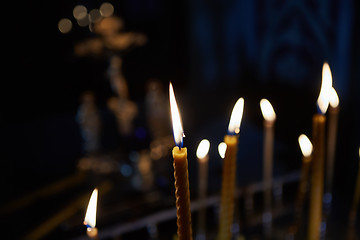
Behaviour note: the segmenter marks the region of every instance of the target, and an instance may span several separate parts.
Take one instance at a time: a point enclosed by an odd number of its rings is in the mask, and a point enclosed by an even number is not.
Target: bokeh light
[[[101,20],[102,18],[101,14],[100,13],[99,9],[92,9],[89,13],[89,19],[91,23],[95,23]]]
[[[100,11],[101,16],[105,17],[109,17],[113,15],[114,11],[114,8],[112,4],[108,2],[103,2],[105,3],[102,3],[99,9]]]
[[[81,5],[76,5],[78,6],[75,6],[73,10],[73,14],[74,18],[78,20],[81,19],[82,19],[87,16],[87,8],[85,6]]]
[[[65,34],[70,32],[72,28],[72,23],[70,19],[66,18],[62,18],[58,23],[58,28],[61,33]]]

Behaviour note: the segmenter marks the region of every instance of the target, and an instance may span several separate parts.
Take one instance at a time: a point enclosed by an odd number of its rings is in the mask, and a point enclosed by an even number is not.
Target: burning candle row
[[[314,147],[305,135],[301,135],[298,139],[303,156],[299,188],[295,209],[296,224],[299,224],[302,207],[305,197],[307,181],[310,176],[310,163],[311,165],[311,175],[310,206],[308,239],[320,239],[320,226],[322,219],[322,209],[324,186],[325,142],[325,127],[326,119],[325,114],[330,103],[330,109],[332,120],[329,127],[328,154],[326,191],[330,193],[333,173],[337,119],[339,99],[332,85],[332,79],[329,65],[325,63],[323,69],[323,77],[321,89],[317,102],[318,113],[313,116],[313,133],[312,138]],[[226,240],[231,238],[231,228],[234,216],[234,195],[236,183],[236,167],[238,140],[238,136],[244,108],[244,98],[239,98],[233,109],[228,127],[228,131],[224,138],[224,142],[218,145],[219,153],[223,159],[218,238]],[[190,206],[190,197],[188,171],[187,148],[183,146],[184,133],[178,108],[172,84],[170,82],[169,89],[170,106],[175,146],[172,151],[174,172],[174,179],[177,214],[177,235],[179,240],[192,240],[192,226]],[[263,179],[264,183],[264,213],[263,220],[265,235],[270,233],[272,220],[271,213],[273,162],[274,130],[276,115],[274,109],[267,99],[260,100],[260,106],[264,119]],[[199,202],[206,200],[208,161],[209,141],[205,139],[198,145],[197,154],[199,169]],[[96,219],[97,189],[95,189],[90,200],[84,223],[87,227],[87,233],[90,238],[97,239]],[[199,212],[198,225],[198,234],[205,236],[205,209]]]

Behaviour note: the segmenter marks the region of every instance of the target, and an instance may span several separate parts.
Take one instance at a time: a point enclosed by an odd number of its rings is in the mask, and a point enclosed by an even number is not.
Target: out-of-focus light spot
[[[309,157],[312,153],[313,149],[313,146],[311,142],[307,136],[303,134],[301,134],[298,139],[298,140],[302,153],[305,157]]]
[[[331,94],[332,84],[332,76],[330,68],[327,62],[326,61],[323,65],[322,76],[322,81],[320,93],[317,102],[317,104],[322,114],[325,114],[328,108],[330,95]]]
[[[83,158],[79,160],[78,167],[82,170],[87,170],[91,169],[91,161],[87,158]]]
[[[261,111],[265,120],[268,121],[275,121],[276,117],[276,115],[272,106],[270,102],[266,99],[261,99],[260,104]]]
[[[81,19],[82,19],[87,16],[87,8],[85,6],[81,5],[76,5],[78,6],[75,6],[73,10],[73,14],[74,18],[78,20]]]
[[[101,20],[102,17],[100,13],[99,9],[92,9],[89,13],[89,19],[91,23],[95,23]]]
[[[210,146],[210,142],[206,139],[204,139],[199,143],[196,153],[197,158],[202,159],[204,159],[208,153],[209,151]]]
[[[84,27],[88,26],[90,22],[89,23],[89,18],[87,14],[86,13],[85,17],[81,18],[82,19],[77,19],[77,22],[79,26]]]
[[[112,4],[108,2],[103,2],[105,3],[101,4],[100,8],[99,8],[101,16],[105,17],[109,17],[113,15],[114,11],[114,8]]]
[[[135,162],[133,163],[137,163],[140,157],[139,153],[136,151],[132,151],[129,153],[129,157],[130,161]]]
[[[158,160],[163,156],[161,147],[159,144],[159,146],[152,148],[151,149],[150,153],[150,157],[155,160]]]
[[[233,134],[238,134],[240,131],[240,126],[243,114],[244,106],[244,100],[243,98],[239,98],[235,104],[231,114],[230,121],[228,127],[228,133]]]
[[[128,177],[132,174],[133,170],[131,166],[127,164],[123,164],[120,169],[120,171],[123,176]]]
[[[337,93],[335,89],[332,87],[330,91],[330,94],[329,99],[330,105],[332,108],[336,108],[339,104],[339,98]]]
[[[70,19],[66,18],[62,18],[58,23],[58,28],[61,33],[65,34],[71,31],[72,27],[72,23]]]
[[[225,142],[221,142],[218,146],[218,151],[221,158],[224,159],[227,147],[227,144]]]

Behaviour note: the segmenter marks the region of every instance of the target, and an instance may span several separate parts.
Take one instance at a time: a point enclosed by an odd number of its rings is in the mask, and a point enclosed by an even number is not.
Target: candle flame
[[[243,114],[244,104],[244,100],[243,98],[239,98],[236,103],[233,109],[228,127],[228,133],[231,134],[238,134],[240,131],[240,126]]]
[[[86,213],[84,221],[84,225],[87,225],[91,227],[91,228],[95,228],[96,224],[96,218],[97,206],[98,190],[96,187],[93,191],[91,196],[89,202]]]
[[[276,119],[276,115],[272,106],[270,102],[266,99],[261,99],[260,104],[260,106],[262,113],[263,116],[266,121],[274,121]]]
[[[330,91],[330,94],[329,99],[330,105],[332,108],[336,108],[339,104],[339,98],[337,93],[335,89],[332,87]]]
[[[174,139],[176,144],[179,148],[182,147],[183,140],[184,134],[181,121],[180,114],[176,101],[174,93],[172,84],[170,82],[169,86],[169,90],[170,104],[172,123],[173,129],[173,133]]]
[[[221,142],[218,146],[218,150],[220,157],[224,159],[226,150],[227,148],[227,144],[225,142]]]
[[[308,137],[306,135],[302,134],[301,134],[298,139],[299,144],[302,152],[303,156],[308,157],[312,154],[313,148],[312,144]]]
[[[332,86],[332,77],[330,68],[328,64],[328,63],[325,62],[323,66],[322,75],[322,81],[320,93],[317,102],[318,106],[322,113],[323,114],[325,114],[327,110],[329,103],[329,97]]]
[[[204,139],[199,143],[196,154],[197,158],[201,159],[205,158],[209,151],[210,146],[210,142],[206,139]]]

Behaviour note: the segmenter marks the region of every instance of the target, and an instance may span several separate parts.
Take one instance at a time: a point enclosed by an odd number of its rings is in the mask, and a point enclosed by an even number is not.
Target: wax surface
[[[316,240],[320,239],[320,227],[322,219],[322,206],[323,200],[324,178],[324,168],[325,146],[325,130],[326,116],[319,114],[314,114],[313,118],[313,149],[312,170],[311,177],[310,204],[309,223],[308,240]]]
[[[203,207],[203,208],[199,209],[198,214],[198,233],[196,234],[205,234],[206,224],[206,196],[208,177],[208,156],[205,157],[201,159],[198,159],[198,181],[199,185],[198,194],[199,201],[200,201]]]
[[[339,107],[334,108],[330,106],[329,108],[328,121],[328,125],[327,146],[327,152],[326,156],[327,158],[326,163],[327,167],[326,174],[326,178],[325,191],[329,193],[333,192],[332,191],[333,175],[334,171],[336,143],[337,134],[339,111]]]
[[[231,226],[233,222],[234,212],[234,197],[236,177],[236,160],[237,150],[238,136],[225,135],[224,141],[227,145],[225,156],[223,162],[222,183],[221,192],[220,213],[219,239],[223,240],[227,240],[231,239]]]
[[[91,227],[87,228],[87,234],[89,238],[97,240],[98,238],[98,232],[97,228],[89,228]]]
[[[264,193],[264,198],[265,212],[270,213],[271,213],[271,205],[272,187],[273,165],[273,157],[274,135],[274,125],[275,121],[266,121],[265,119],[264,124],[264,129],[263,160],[263,171]]]
[[[310,166],[312,158],[311,155],[307,157],[303,156],[302,162],[300,179],[298,189],[296,201],[295,206],[295,226],[299,229],[302,223],[302,215],[305,197],[307,192],[308,181]]]
[[[191,220],[190,201],[190,197],[188,175],[188,171],[187,150],[185,147],[180,149],[175,145],[172,152],[174,160],[173,164],[174,168],[175,188],[177,214],[178,240],[192,240],[192,225]]]

